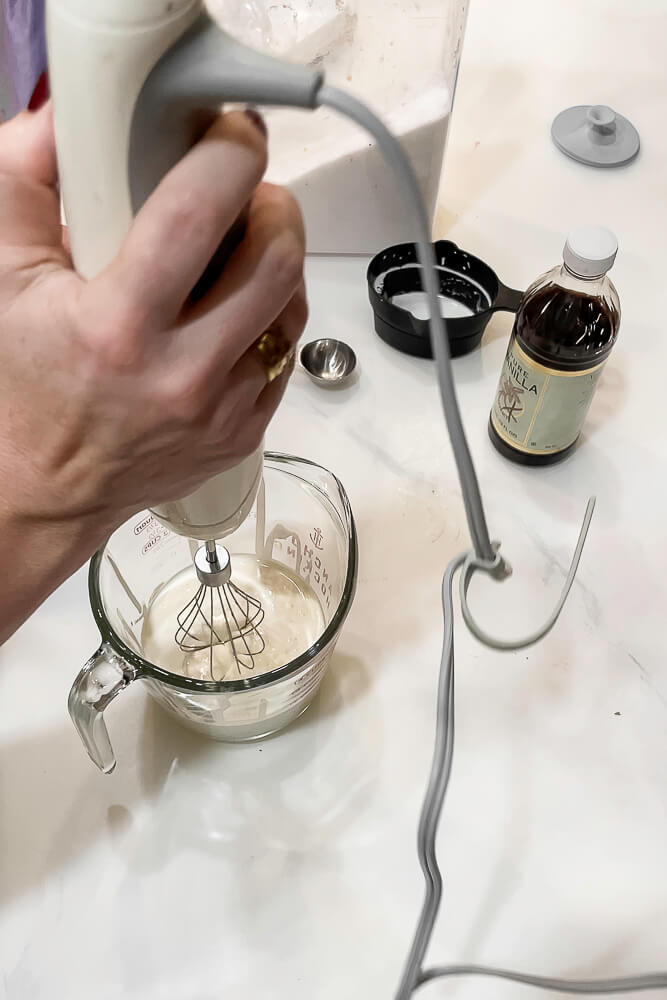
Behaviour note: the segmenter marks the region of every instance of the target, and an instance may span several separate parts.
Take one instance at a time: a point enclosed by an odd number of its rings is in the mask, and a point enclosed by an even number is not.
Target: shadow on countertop
[[[326,840],[364,809],[366,776],[354,772],[352,746],[337,748],[332,738],[337,714],[365,696],[370,682],[362,660],[343,652],[337,653],[310,708],[285,732],[252,744],[224,744],[209,740],[180,726],[148,697],[124,698],[119,710],[110,712],[110,732],[120,760],[112,776],[101,775],[88,759],[73,726],[64,721],[62,727],[45,730],[0,745],[0,911],[18,897],[53,879],[106,840],[111,851],[124,857],[134,875],[157,870],[176,852],[195,849],[218,853],[230,849],[229,837],[282,839],[287,849],[306,850],[310,843]],[[313,812],[307,805],[317,786],[320,800],[326,786],[326,807]],[[338,767],[317,764],[318,755],[336,753]],[[349,757],[350,768],[340,766]]]

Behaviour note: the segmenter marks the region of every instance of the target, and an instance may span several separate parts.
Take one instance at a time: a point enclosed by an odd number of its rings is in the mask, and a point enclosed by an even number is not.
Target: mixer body
[[[127,235],[133,218],[128,167],[129,145],[134,109],[144,83],[154,64],[197,18],[201,4],[183,0],[167,4],[162,0],[48,0],[46,11],[50,85],[52,90],[60,183],[75,268],[85,279],[93,278],[112,262]],[[163,12],[170,7],[169,17]]]
[[[47,39],[61,190],[75,267],[84,278],[92,279],[112,262],[123,242],[139,205],[133,191],[130,148],[135,108],[147,78],[160,59],[203,14],[199,0],[75,0],[47,0]],[[262,445],[247,459],[208,482],[185,499],[155,508],[154,512],[173,532],[202,540],[225,537],[239,527],[253,505],[262,475]],[[185,153],[197,136],[191,129],[201,130],[201,113],[178,129],[160,130],[160,137],[146,136],[152,146],[158,140],[166,146],[160,157],[143,157],[163,173]],[[146,179],[145,166],[141,186],[147,193],[161,181],[159,173]]]

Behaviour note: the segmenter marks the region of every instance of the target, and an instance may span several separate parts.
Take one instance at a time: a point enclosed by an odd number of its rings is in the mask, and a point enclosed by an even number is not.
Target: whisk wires
[[[199,551],[196,563],[200,585],[194,596],[177,616],[177,627],[174,638],[178,646],[186,653],[194,653],[209,649],[209,673],[214,681],[214,649],[224,645],[230,649],[238,674],[254,670],[255,658],[265,650],[265,641],[259,629],[266,615],[260,601],[231,582],[231,565],[229,553],[220,547],[211,548],[208,542],[206,548]],[[203,582],[202,578],[210,578],[211,582]]]

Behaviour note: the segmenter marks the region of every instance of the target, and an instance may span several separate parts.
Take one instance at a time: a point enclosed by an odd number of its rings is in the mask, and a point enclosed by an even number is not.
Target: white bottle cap
[[[618,249],[618,243],[614,234],[606,228],[597,226],[584,226],[570,231],[563,252],[563,257],[566,267],[575,275],[585,278],[592,278],[604,275],[613,265]]]

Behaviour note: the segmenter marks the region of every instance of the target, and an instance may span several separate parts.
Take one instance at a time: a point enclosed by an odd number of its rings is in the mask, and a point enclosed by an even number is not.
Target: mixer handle
[[[257,104],[314,108],[323,79],[323,74],[301,66],[288,64],[257,52],[237,42],[221,29],[204,12],[156,64],[146,80],[135,105],[130,135],[128,172],[132,210],[135,215],[165,175],[192,147],[209,127],[224,101]],[[225,237],[190,297],[194,301],[201,299],[215,282],[244,234],[245,218],[241,217]]]
[[[68,698],[68,707],[71,718],[92,761],[105,774],[111,773],[117,764],[104,718],[104,712],[112,700],[136,678],[136,672],[128,663],[116,654],[109,644],[105,641],[81,670],[73,685]]]

